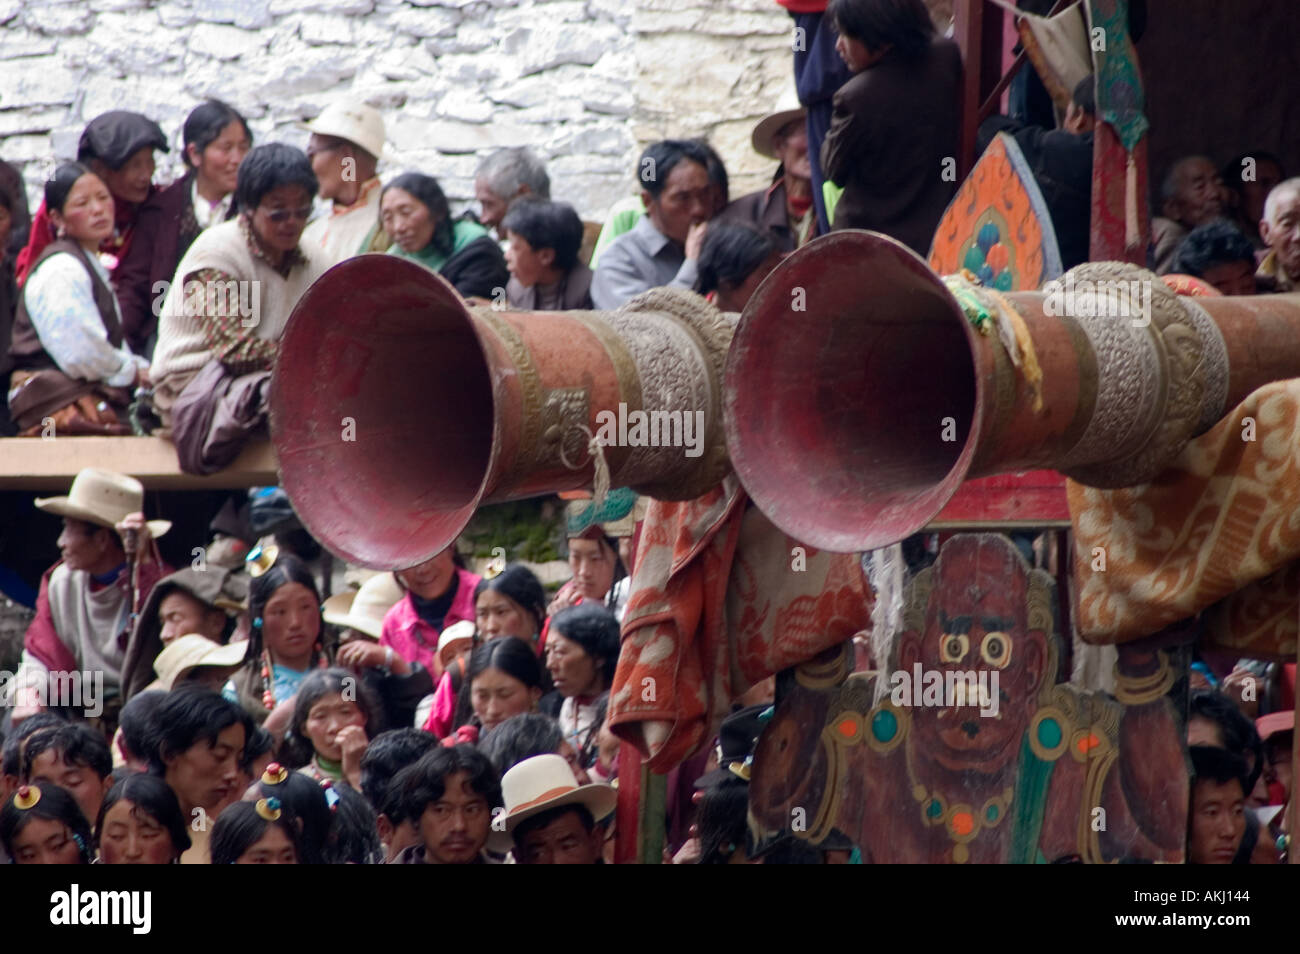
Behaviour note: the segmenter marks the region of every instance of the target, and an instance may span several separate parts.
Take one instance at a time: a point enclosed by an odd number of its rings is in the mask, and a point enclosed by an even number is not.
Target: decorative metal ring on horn
[[[1091,486],[1125,486],[1151,480],[1173,461],[1189,439],[1205,431],[1257,386],[1300,374],[1300,295],[1181,298],[1152,273],[1123,263],[1085,263],[1039,291],[998,293],[959,279],[941,279],[912,250],[878,233],[842,230],[798,249],[765,279],[745,309],[728,357],[724,401],[728,450],[748,495],[775,524],[796,539],[837,552],[883,547],[925,527],[966,479],[1022,470],[1057,469]]]
[[[693,439],[693,447],[679,441],[619,438],[600,449],[611,483],[665,499],[692,499],[716,484],[729,470],[721,424],[721,370],[735,321],[690,292],[657,288],[613,312],[514,312],[468,307],[445,280],[419,265],[390,255],[364,255],[336,265],[315,282],[293,310],[282,340],[271,387],[271,430],[279,461],[281,481],[305,526],[333,552],[355,563],[382,569],[409,568],[435,555],[455,540],[480,504],[591,487],[596,465],[589,442],[609,420],[621,422],[641,411],[666,433]],[[702,434],[684,433],[698,421],[703,421]]]

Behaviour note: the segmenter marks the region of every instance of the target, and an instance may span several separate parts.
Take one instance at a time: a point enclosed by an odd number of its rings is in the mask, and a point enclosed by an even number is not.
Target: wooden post
[[[1002,9],[989,7],[983,0],[957,0],[954,9],[954,36],[960,47],[964,65],[964,76],[961,97],[961,136],[959,144],[958,168],[959,178],[964,178],[973,166],[980,107],[1001,78],[1002,40]]]
[[[639,864],[661,864],[666,838],[666,775],[651,772],[644,764],[641,768],[641,790],[639,828],[640,832],[638,858]]]

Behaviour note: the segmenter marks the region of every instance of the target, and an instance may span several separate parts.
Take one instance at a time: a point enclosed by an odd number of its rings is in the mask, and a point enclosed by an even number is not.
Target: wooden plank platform
[[[120,437],[78,436],[74,437],[0,439],[0,490],[65,491],[82,468],[95,467],[130,475],[140,480],[147,489],[170,490],[211,490],[273,485],[278,483],[276,458],[271,443],[264,441],[249,445],[229,468],[204,478],[180,472],[174,445],[161,437]]]

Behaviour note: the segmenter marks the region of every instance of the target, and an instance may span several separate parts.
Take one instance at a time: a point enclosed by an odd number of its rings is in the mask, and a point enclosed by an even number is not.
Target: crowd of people
[[[631,510],[605,523],[571,523],[566,544],[573,577],[554,594],[522,563],[474,574],[454,545],[414,568],[369,576],[359,588],[325,599],[308,554],[265,543],[224,560],[209,540],[206,566],[173,570],[155,543],[170,527],[144,518],[143,487],[130,476],[87,468],[66,495],[35,503],[63,520],[59,562],[44,575],[4,728],[0,850],[15,863],[599,863],[611,861],[617,777],[630,770],[606,721],[635,544]],[[657,286],[689,289],[738,312],[784,256],[832,229],[875,229],[924,254],[958,185],[941,161],[958,153],[962,61],[955,42],[938,34],[922,0],[785,1],[807,41],[795,56],[795,91],[753,128],[752,148],[777,163],[768,186],[733,200],[724,161],[704,139],[666,139],[646,146],[633,171],[638,190],[595,225],[552,196],[546,166],[527,148],[505,148],[483,158],[474,181],[479,211],[455,215],[436,176],[414,169],[382,179],[384,116],[366,103],[338,100],[305,126],[307,146],[258,142],[242,114],[215,98],[194,108],[180,130],[186,174],[165,188],[153,183],[156,153],[171,148],[162,128],[143,114],[115,109],[87,123],[74,160],[58,164],[29,223],[23,185],[10,166],[0,170],[0,377],[7,381],[0,433],[27,436],[157,433],[174,441],[183,470],[215,472],[266,426],[269,384],[280,338],[295,304],[326,269],[361,254],[394,254],[441,276],[468,302],[522,310],[613,309]],[[1219,169],[1202,155],[1179,159],[1162,182],[1150,264],[1206,295],[1295,290],[1300,279],[1300,179],[1287,179],[1282,161],[1259,151]],[[1218,694],[1194,699],[1192,861],[1274,856],[1281,818],[1247,827],[1245,807],[1289,800],[1291,711],[1264,714],[1258,729]],[[786,844],[753,859],[745,840],[746,786],[755,743],[774,703],[770,679],[738,701],[714,747],[685,762],[669,781],[668,857],[704,863],[857,860],[855,846]],[[1067,267],[1086,259],[1095,101],[1091,76],[1079,84],[1059,130],[1016,117],[993,117],[980,135],[1013,134],[1042,186]],[[59,673],[102,676],[102,712],[75,720],[47,691]]]

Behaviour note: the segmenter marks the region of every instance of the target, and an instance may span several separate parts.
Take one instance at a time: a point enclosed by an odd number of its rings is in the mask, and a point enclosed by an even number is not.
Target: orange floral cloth
[[[610,724],[613,731],[650,756],[642,729],[646,721],[669,724],[668,739],[648,760],[652,771],[667,771],[711,741],[735,697],[764,678],[868,629],[873,598],[857,554],[832,554],[801,545],[777,529],[748,500],[734,474],[700,498],[686,502],[652,501],[645,516],[623,627],[623,647],[611,693]]]
[[[1256,390],[1209,431],[1192,441],[1168,470],[1150,484],[1116,490],[1099,490],[1068,481],[1067,492],[1076,548],[1074,575],[1076,618],[1081,636],[1090,643],[1118,643],[1135,639],[1213,606],[1207,617],[1212,641],[1257,657],[1294,655],[1300,604],[1300,577],[1295,562],[1300,556],[1300,379],[1276,382]]]

